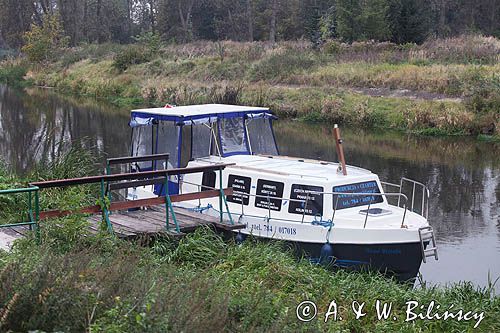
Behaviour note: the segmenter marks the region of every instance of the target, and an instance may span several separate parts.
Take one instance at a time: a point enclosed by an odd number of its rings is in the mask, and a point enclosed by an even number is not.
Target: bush
[[[24,80],[24,78],[27,72],[27,67],[23,65],[10,63],[4,63],[0,68],[0,82],[5,83],[11,85],[17,85]]]
[[[161,40],[161,38],[159,34],[151,32],[146,32],[134,37],[135,40],[141,45],[147,48],[148,52],[151,57],[158,53],[162,45]]]
[[[128,69],[132,65],[144,63],[150,61],[150,55],[142,48],[138,46],[132,45],[123,51],[123,52],[118,54],[114,57],[114,61],[112,65],[115,68],[120,71],[124,71]]]
[[[250,70],[250,78],[254,81],[267,80],[275,82],[281,80],[299,72],[306,70],[314,66],[316,62],[310,53],[302,52],[298,52],[294,50],[287,50],[283,51],[277,50],[276,52],[256,63]]]

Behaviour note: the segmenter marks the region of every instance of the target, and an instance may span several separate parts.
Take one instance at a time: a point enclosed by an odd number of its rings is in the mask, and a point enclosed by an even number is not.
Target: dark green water
[[[425,281],[442,284],[455,281],[468,280],[485,287],[488,283],[488,274],[493,280],[500,276],[500,144],[480,142],[470,138],[431,138],[408,136],[399,133],[342,128],[347,163],[369,169],[378,174],[382,180],[398,183],[402,175],[420,181],[429,187],[431,194],[429,219],[436,232],[439,249],[439,261],[431,260],[421,268]],[[44,90],[16,91],[0,85],[0,156],[19,172],[26,172],[37,160],[54,158],[72,143],[84,138],[83,144],[97,153],[112,156],[128,155],[130,134],[128,126],[128,110],[122,110],[88,99],[72,99],[60,96]],[[282,154],[336,161],[335,147],[330,127],[278,120],[275,127],[276,136]]]

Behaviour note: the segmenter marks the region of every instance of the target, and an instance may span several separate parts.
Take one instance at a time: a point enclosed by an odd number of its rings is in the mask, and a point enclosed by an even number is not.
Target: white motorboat
[[[235,163],[222,171],[222,179],[218,173],[210,172],[186,175],[180,178],[171,178],[168,183],[168,194],[196,192],[221,186],[233,188],[233,195],[226,197],[231,218],[245,224],[247,228],[237,231],[236,240],[241,241],[249,235],[267,239],[277,239],[290,242],[297,251],[315,262],[342,267],[375,269],[403,281],[411,280],[418,274],[421,263],[431,256],[437,258],[437,251],[433,230],[427,221],[429,192],[424,184],[403,177],[398,185],[382,182],[377,175],[368,170],[344,164],[341,137],[335,138],[341,162],[331,162],[284,156],[280,156],[274,135],[272,124],[276,118],[268,108],[214,104],[132,110],[130,124],[132,128],[132,156],[166,153],[170,154],[168,166],[153,162],[144,162],[136,165],[141,171],[166,168],[203,166],[224,163]],[[216,216],[220,214],[218,197],[181,203],[183,208]],[[162,184],[131,189],[127,196],[132,199],[163,195],[166,191]]]

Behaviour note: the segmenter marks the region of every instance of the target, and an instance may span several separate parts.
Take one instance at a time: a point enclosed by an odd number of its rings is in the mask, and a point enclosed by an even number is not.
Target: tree
[[[423,5],[422,1],[416,0],[392,0],[389,5],[388,14],[388,19],[391,32],[391,41],[399,44],[406,43],[422,43],[427,37],[429,29],[429,14]]]
[[[0,0],[0,29],[3,38],[6,44],[11,47],[19,47],[23,44],[22,36],[30,27],[33,10],[32,2],[28,0]]]
[[[360,0],[337,0],[336,4],[337,16],[337,32],[339,37],[345,41],[351,42],[360,38],[361,36],[361,7]]]
[[[386,40],[390,38],[391,33],[387,17],[389,7],[386,0],[365,0],[362,4],[362,13],[360,17],[360,21],[362,29],[362,36],[366,39],[372,39],[380,41]]]
[[[250,41],[250,42],[254,40],[253,21],[254,20],[253,15],[253,7],[252,0],[246,0],[246,11],[248,30],[248,41]]]
[[[32,23],[31,29],[24,34],[25,45],[22,47],[22,51],[27,54],[29,61],[40,62],[48,59],[59,49],[68,45],[68,38],[64,36],[64,31],[58,14],[44,16],[41,26]]]
[[[271,12],[270,25],[269,40],[271,43],[275,43],[276,41],[277,21],[278,4],[278,0],[271,0]]]

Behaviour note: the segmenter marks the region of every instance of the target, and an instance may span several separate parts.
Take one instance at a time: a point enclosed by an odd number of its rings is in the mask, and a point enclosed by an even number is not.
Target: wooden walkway
[[[176,228],[171,215],[169,222],[170,230],[166,231],[166,216],[165,207],[158,206],[154,206],[143,210],[127,211],[116,211],[109,215],[109,219],[113,227],[115,235],[121,238],[137,238],[143,236],[168,236],[181,237],[199,227],[206,226],[210,226],[220,231],[230,231],[245,228],[245,225],[239,224],[220,223],[219,218],[181,208],[174,208],[178,224],[180,229],[180,233],[176,232]],[[8,251],[12,245],[13,241],[19,238],[26,236],[30,230],[28,226],[18,226],[0,229],[0,249]],[[90,216],[88,220],[90,223],[89,227],[91,233],[95,233],[99,230],[102,219],[101,214],[95,214]],[[43,223],[50,223],[50,221],[46,221],[41,224],[41,228],[43,228]]]
[[[114,233],[121,238],[132,238],[143,235],[163,235],[180,236],[193,231],[197,228],[203,226],[211,226],[217,229],[227,231],[245,228],[245,225],[241,224],[230,225],[228,222],[220,223],[219,218],[181,208],[174,208],[174,210],[179,227],[180,233],[176,233],[176,228],[171,215],[169,221],[169,231],[166,230],[166,216],[165,207],[158,206],[154,206],[147,209],[123,212],[114,212],[108,216],[113,227]],[[89,219],[92,230],[98,230],[100,224],[102,219],[101,215],[94,215]]]

